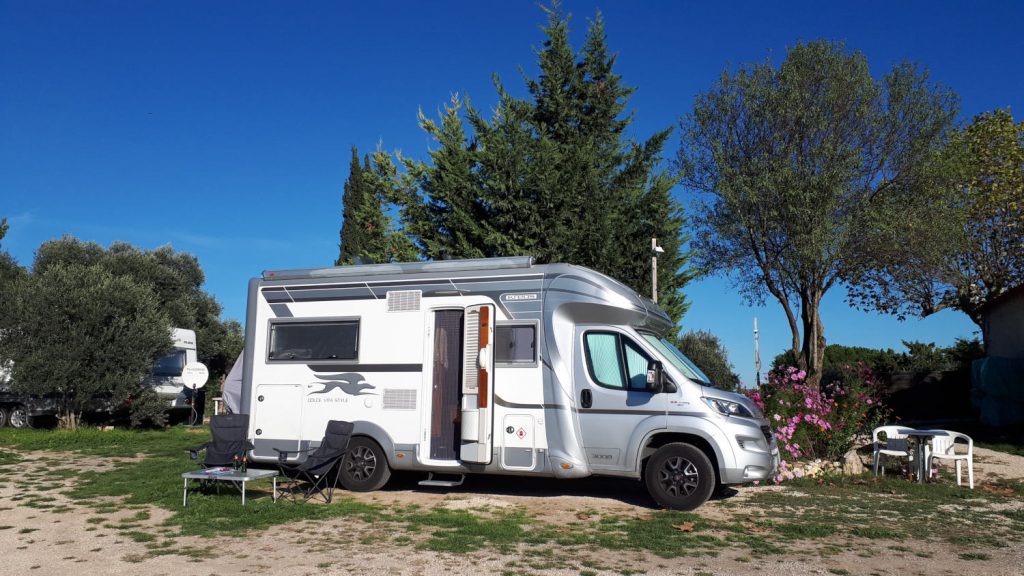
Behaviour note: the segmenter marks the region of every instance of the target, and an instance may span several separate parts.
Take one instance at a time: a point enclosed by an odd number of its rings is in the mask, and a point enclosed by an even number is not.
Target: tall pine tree
[[[614,70],[615,56],[608,51],[603,18],[599,13],[589,25],[583,49],[575,53],[570,42],[570,20],[555,4],[547,9],[544,46],[537,51],[539,76],[526,79],[527,98],[514,97],[495,79],[499,99],[492,117],[484,118],[472,105],[455,100],[443,110],[438,121],[421,118],[420,126],[438,142],[428,161],[404,160],[402,216],[404,230],[414,238],[425,258],[498,256],[529,253],[542,262],[567,262],[586,266],[615,277],[643,294],[650,294],[650,238],[656,237],[665,251],[659,261],[659,303],[678,322],[688,306],[681,290],[693,276],[686,266],[689,258],[680,207],[670,194],[676,180],[662,167],[662,153],[672,128],[661,131],[640,143],[625,136],[633,118],[626,108],[633,91]]]

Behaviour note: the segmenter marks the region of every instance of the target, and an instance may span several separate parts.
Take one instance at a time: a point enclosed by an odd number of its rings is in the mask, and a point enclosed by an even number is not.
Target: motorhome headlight
[[[724,415],[745,417],[750,418],[755,418],[754,414],[745,406],[738,402],[718,398],[708,397],[703,397],[702,400],[711,408]]]

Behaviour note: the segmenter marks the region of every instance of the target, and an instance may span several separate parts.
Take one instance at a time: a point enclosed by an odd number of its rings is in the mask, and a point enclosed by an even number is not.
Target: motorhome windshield
[[[640,332],[641,336],[653,346],[675,367],[687,378],[696,382],[706,385],[713,385],[711,381],[708,377],[668,340],[652,333],[644,332]]]
[[[152,371],[153,374],[159,376],[181,376],[184,367],[186,363],[186,350],[175,350],[175,351],[161,358],[155,365]]]

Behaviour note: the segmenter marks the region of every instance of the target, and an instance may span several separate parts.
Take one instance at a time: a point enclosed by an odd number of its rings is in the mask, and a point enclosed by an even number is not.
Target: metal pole
[[[651,241],[652,267],[652,299],[654,303],[658,303],[657,282],[657,242],[656,238],[652,238]]]
[[[758,329],[757,318],[754,316],[754,329],[755,351],[756,384],[759,387],[761,383],[760,376],[761,366],[761,362],[759,354],[759,333]]]

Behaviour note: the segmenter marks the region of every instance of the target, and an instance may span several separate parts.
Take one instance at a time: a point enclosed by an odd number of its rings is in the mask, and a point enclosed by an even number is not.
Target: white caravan
[[[182,378],[183,369],[188,363],[197,362],[197,355],[196,336],[194,331],[181,328],[172,328],[172,334],[173,346],[172,351],[158,360],[143,382],[143,387],[152,387],[163,400],[167,401],[170,408],[175,409],[183,409],[190,408],[191,390],[186,390]]]
[[[654,500],[667,507],[690,510],[703,503],[717,486],[768,479],[774,472],[780,457],[768,423],[755,405],[743,396],[714,388],[705,376],[665,338],[676,329],[657,305],[615,280],[586,268],[563,264],[534,265],[531,258],[497,258],[265,272],[249,284],[241,411],[249,415],[253,462],[276,463],[279,450],[307,449],[318,444],[330,419],[354,422],[353,438],[341,472],[341,483],[352,491],[380,489],[395,469],[429,472],[425,485],[458,485],[467,473],[531,475],[570,478],[603,475],[643,479]]]

